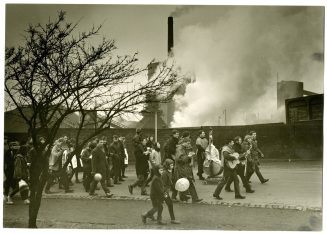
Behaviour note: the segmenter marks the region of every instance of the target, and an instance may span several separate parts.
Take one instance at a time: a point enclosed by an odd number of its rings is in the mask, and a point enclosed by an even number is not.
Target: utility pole
[[[157,111],[155,111],[155,142],[157,142],[157,127],[158,129],[157,122]]]
[[[227,126],[227,110],[225,108],[223,112],[225,116],[225,126]]]

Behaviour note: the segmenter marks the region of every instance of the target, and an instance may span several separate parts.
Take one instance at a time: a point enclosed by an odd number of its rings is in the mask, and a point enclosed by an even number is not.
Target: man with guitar
[[[247,157],[250,155],[252,146],[251,144],[248,144],[246,137],[251,137],[246,135],[244,143],[242,143],[242,137],[238,136],[234,138],[234,150],[240,155],[239,159],[239,163],[237,164],[235,169],[237,173],[240,177],[245,188],[247,193],[251,193],[255,192],[251,188],[250,184],[248,182],[245,177],[245,166],[247,161]],[[234,178],[230,177],[225,187],[225,191],[229,192],[233,192],[234,191],[230,189],[231,182],[232,183]]]
[[[230,177],[232,178],[234,183],[235,197],[237,199],[244,199],[245,197],[240,194],[239,181],[235,167],[239,162],[238,156],[239,157],[238,153],[235,153],[235,150],[233,149],[234,141],[233,139],[229,139],[226,144],[222,149],[222,158],[224,169],[223,176],[222,180],[218,183],[217,187],[213,195],[216,199],[221,200],[220,193]]]

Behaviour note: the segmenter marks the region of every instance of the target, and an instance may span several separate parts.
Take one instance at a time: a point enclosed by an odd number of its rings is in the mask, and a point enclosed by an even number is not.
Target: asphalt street
[[[156,222],[150,221],[145,225],[141,222],[140,215],[151,208],[151,202],[147,201],[113,200],[109,199],[105,200],[44,199],[39,214],[38,224],[40,228],[75,228],[82,229],[87,228],[95,229],[99,228],[106,229],[171,229],[236,230],[259,230],[282,231],[313,230],[321,230],[321,213],[312,211],[303,211],[279,209],[248,208],[242,207],[215,206],[203,204],[189,204],[175,203],[174,206],[176,216],[182,223],[178,225],[170,224],[170,220],[166,205],[164,207],[163,220],[169,224],[162,226],[157,225]],[[13,206],[4,206],[4,227],[26,227],[28,214],[27,206],[18,202]]]

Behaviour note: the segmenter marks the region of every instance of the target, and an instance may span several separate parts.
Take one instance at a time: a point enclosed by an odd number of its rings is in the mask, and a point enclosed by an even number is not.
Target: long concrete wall
[[[223,146],[224,142],[229,138],[237,136],[243,136],[250,131],[253,130],[257,132],[259,145],[265,155],[265,159],[290,159],[321,160],[323,156],[323,121],[312,121],[288,125],[281,123],[262,124],[258,125],[234,126],[213,126],[214,145],[219,148]],[[98,136],[105,136],[111,140],[113,135],[121,135],[126,137],[127,149],[129,153],[131,162],[134,162],[132,139],[135,133],[135,129],[111,129]],[[158,129],[158,140],[162,147],[171,134],[172,129]],[[181,132],[185,131],[190,131],[193,143],[195,143],[200,127],[194,127],[190,128],[175,128]],[[9,137],[23,142],[27,138],[26,133],[4,133]],[[77,129],[60,129],[58,133],[58,137],[65,135],[73,137]],[[144,136],[153,135],[154,137],[154,129],[143,129]],[[93,129],[85,129],[80,136],[83,138],[92,133]],[[210,127],[202,127],[207,133]]]

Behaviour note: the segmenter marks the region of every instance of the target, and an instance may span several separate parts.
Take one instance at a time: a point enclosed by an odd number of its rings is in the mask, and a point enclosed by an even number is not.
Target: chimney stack
[[[173,29],[173,18],[174,17],[170,16],[168,18],[168,56],[172,56],[172,50],[174,46]]]

